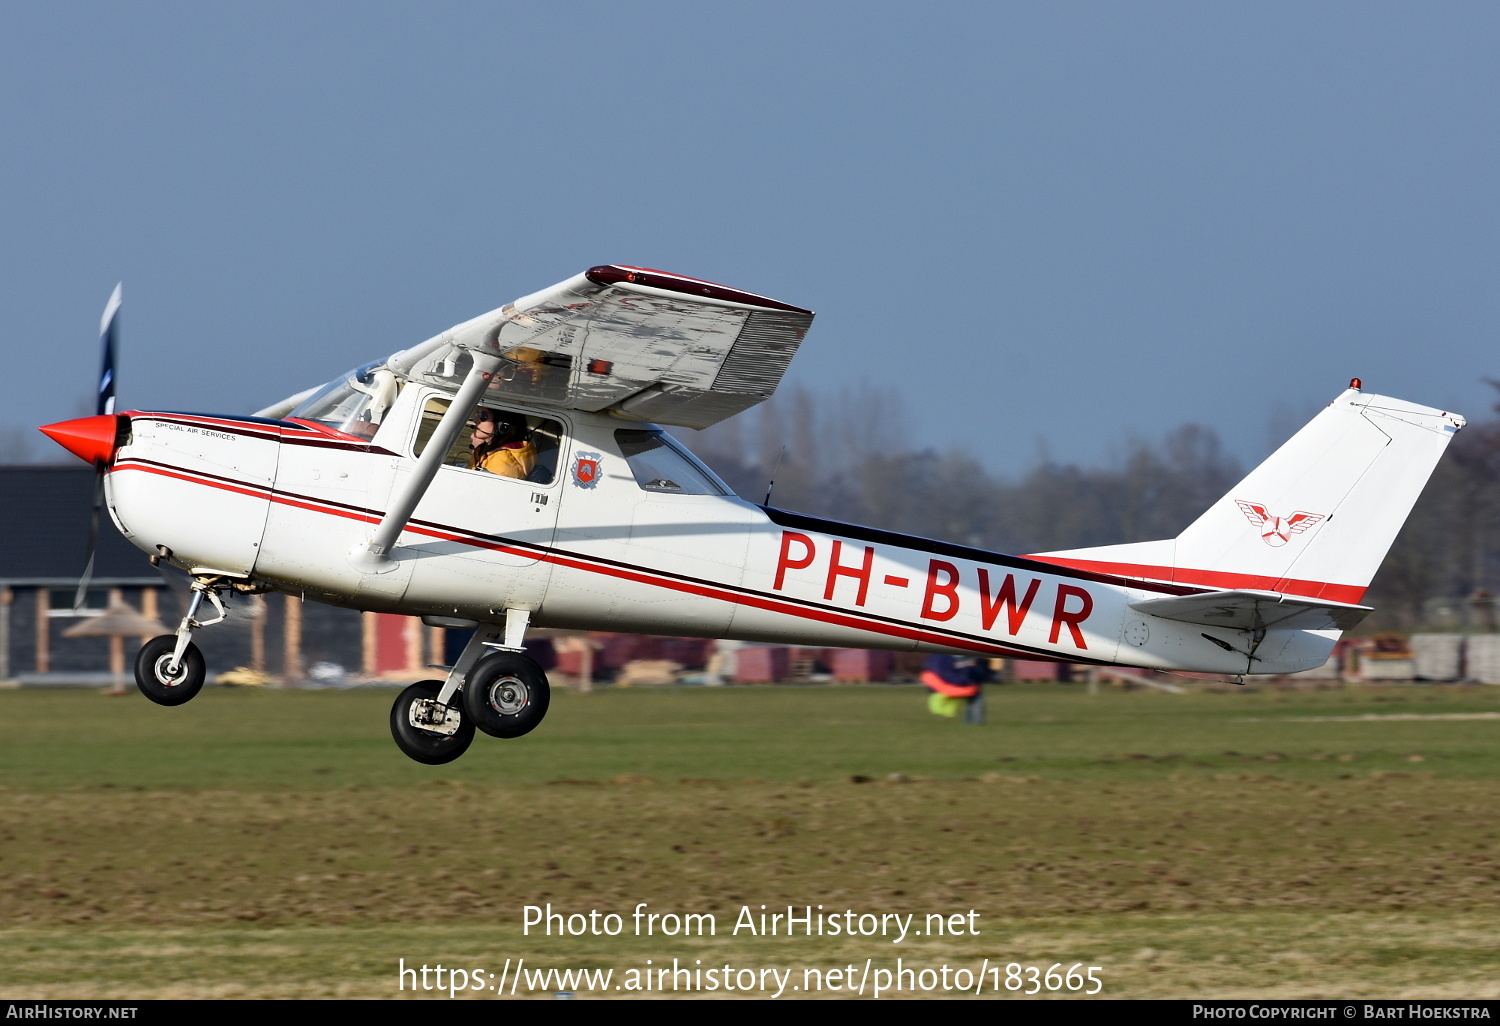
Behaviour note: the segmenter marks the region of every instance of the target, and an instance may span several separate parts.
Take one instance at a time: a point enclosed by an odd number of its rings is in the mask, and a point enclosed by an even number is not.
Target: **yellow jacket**
[[[535,466],[538,453],[536,447],[529,442],[513,443],[491,452],[478,462],[472,454],[470,460],[470,469],[480,469],[499,476],[520,479],[524,479]]]

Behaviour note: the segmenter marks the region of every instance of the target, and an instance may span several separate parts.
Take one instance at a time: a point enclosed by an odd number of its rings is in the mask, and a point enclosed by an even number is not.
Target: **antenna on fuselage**
[[[769,506],[772,490],[774,487],[774,478],[787,447],[783,445],[780,450],[771,472],[768,482],[768,486],[764,501],[762,505]]]

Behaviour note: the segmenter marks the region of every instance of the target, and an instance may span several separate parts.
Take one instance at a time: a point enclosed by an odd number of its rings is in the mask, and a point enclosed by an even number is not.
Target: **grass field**
[[[559,695],[537,733],[508,743],[481,737],[459,762],[423,768],[398,754],[384,726],[393,691],[210,690],[178,710],[87,692],[0,691],[0,997],[399,996],[397,962],[501,971],[508,958],[543,967],[634,968],[687,965],[793,969],[864,968],[1020,965],[1101,966],[1105,996],[1500,996],[1500,824],[1500,689],[1419,687],[1169,694],[1038,685],[990,688],[990,725],[976,728],[927,716],[919,690],[905,687],[607,690],[591,696]],[[845,938],[730,935],[741,906],[884,914],[975,913],[975,934]],[[522,905],[550,903],[559,911],[623,914],[621,936],[522,936]],[[641,901],[649,911],[715,914],[715,937],[632,937],[630,912]]]

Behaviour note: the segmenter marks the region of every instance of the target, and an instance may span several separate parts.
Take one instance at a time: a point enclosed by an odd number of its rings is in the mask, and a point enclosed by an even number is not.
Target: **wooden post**
[[[439,666],[447,665],[446,656],[446,630],[441,627],[428,627],[429,651],[428,663]]]
[[[124,643],[123,637],[117,635],[109,637],[109,660],[111,676],[111,692],[122,693],[126,691],[124,674],[125,670]]]
[[[284,652],[284,675],[289,681],[300,679],[302,675],[301,637],[302,633],[302,600],[300,596],[287,595],[285,601]]]
[[[591,637],[585,635],[564,635],[553,639],[554,650],[559,653],[578,656],[577,678],[574,687],[578,694],[591,693],[594,655],[594,643]]]
[[[578,689],[579,693],[588,694],[593,691],[593,668],[595,647],[592,637],[585,634],[582,638],[583,644],[580,656],[579,682]]]
[[[424,662],[424,626],[419,617],[407,617],[405,625],[406,656],[407,670],[420,673],[425,669]]]
[[[265,624],[268,612],[268,605],[263,595],[253,595],[249,597],[250,629],[250,649],[251,669],[257,673],[264,673],[266,665],[265,656]]]
[[[109,662],[111,677],[110,692],[115,693],[125,693],[124,675],[125,665],[123,636],[110,636],[109,641]],[[123,604],[123,590],[117,586],[109,590],[107,608]]]
[[[159,615],[158,589],[154,587],[144,587],[141,595],[142,615],[148,619],[156,620]],[[143,644],[152,639],[143,636],[140,640]]]
[[[40,674],[50,672],[50,657],[49,648],[50,626],[48,615],[50,604],[50,589],[42,587],[37,589],[36,598],[36,639],[35,672]]]
[[[11,608],[13,601],[13,593],[9,587],[0,587],[0,680],[9,679],[11,675],[10,644]]]
[[[364,676],[368,678],[376,677],[378,669],[378,613],[366,611],[362,613],[362,671]]]

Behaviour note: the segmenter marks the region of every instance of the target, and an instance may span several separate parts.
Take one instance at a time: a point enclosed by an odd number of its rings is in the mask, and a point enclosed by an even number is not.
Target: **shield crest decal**
[[[602,454],[591,452],[578,452],[575,456],[575,460],[572,470],[572,477],[575,485],[581,488],[593,488],[597,483],[602,471]]]

